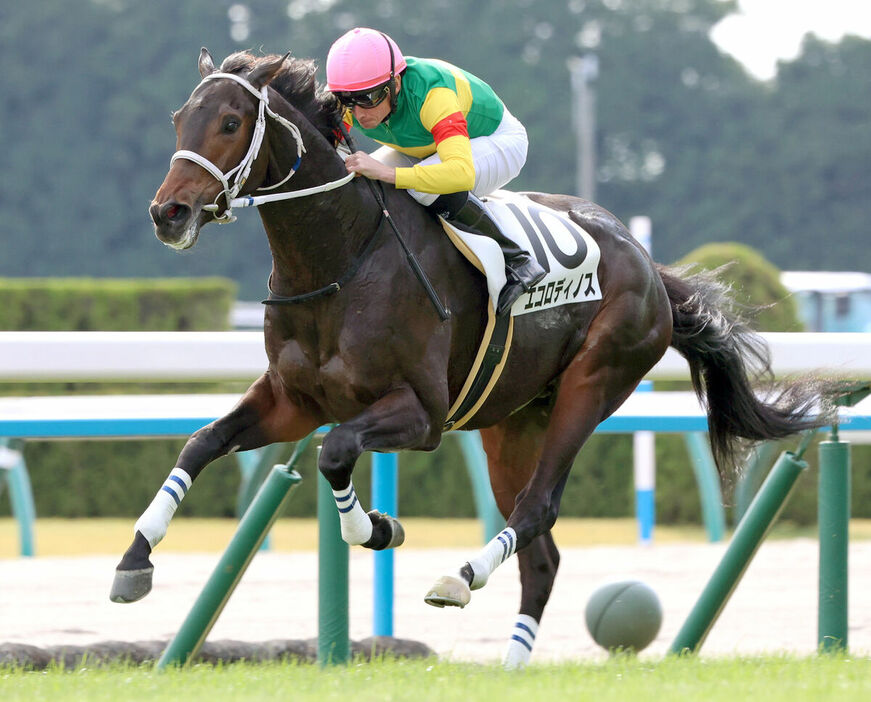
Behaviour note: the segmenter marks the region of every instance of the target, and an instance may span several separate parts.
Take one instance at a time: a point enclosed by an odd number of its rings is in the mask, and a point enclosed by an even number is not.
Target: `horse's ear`
[[[200,73],[203,78],[217,70],[214,64],[212,57],[207,49],[204,47],[201,49],[198,61],[198,68]]]
[[[255,88],[259,90],[264,86],[269,84],[282,67],[286,59],[290,56],[290,51],[283,56],[259,62],[256,67],[252,70],[248,76],[248,80]]]

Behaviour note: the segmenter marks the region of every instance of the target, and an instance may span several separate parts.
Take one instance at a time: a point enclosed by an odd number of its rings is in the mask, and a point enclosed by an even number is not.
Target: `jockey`
[[[420,203],[458,227],[487,236],[498,243],[505,259],[507,282],[499,296],[496,314],[505,314],[521,294],[535,286],[546,274],[533,256],[505,236],[478,198],[502,187],[518,175],[526,159],[528,143],[526,130],[487,84],[471,74],[441,60],[404,57],[395,42],[383,32],[356,27],[333,43],[326,61],[327,87],[347,109],[343,121],[383,145],[371,155],[358,151],[344,161],[349,171],[405,189]]]

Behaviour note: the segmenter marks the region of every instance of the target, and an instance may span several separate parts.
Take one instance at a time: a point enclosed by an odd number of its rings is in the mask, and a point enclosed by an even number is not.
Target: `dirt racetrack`
[[[219,558],[219,554],[160,554],[155,556],[155,590],[141,602],[128,605],[110,604],[108,594],[117,557],[36,558],[0,560],[0,641],[37,646],[80,645],[110,640],[137,641],[172,638]],[[584,628],[584,609],[589,596],[599,586],[612,580],[639,579],[653,587],[661,599],[665,616],[662,630],[643,655],[657,658],[665,653],[726,548],[725,544],[666,544],[647,547],[625,546],[562,549],[562,564],[537,640],[533,661],[593,659],[605,657]],[[792,652],[807,655],[815,652],[817,639],[818,547],[814,540],[770,541],[762,546],[701,650],[704,655]],[[441,657],[465,661],[499,661],[519,602],[519,585],[515,559],[503,565],[464,610],[433,608],[423,603],[423,596],[436,577],[453,571],[474,553],[467,550],[400,550],[396,551],[395,636],[425,643]],[[317,555],[312,552],[265,552],[258,554],[211,633],[208,640],[308,639],[317,635]],[[871,653],[871,542],[859,541],[850,546],[849,647],[855,653]],[[351,549],[350,637],[355,641],[372,635],[372,555],[363,549]]]

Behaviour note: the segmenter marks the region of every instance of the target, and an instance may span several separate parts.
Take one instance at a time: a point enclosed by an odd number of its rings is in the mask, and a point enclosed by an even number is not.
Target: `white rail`
[[[762,333],[763,337],[770,348],[773,369],[778,376],[813,371],[823,371],[828,374],[839,375],[862,380],[871,379],[871,333]],[[662,359],[646,377],[652,380],[678,380],[688,378],[688,367],[685,360],[671,347]]]
[[[233,331],[229,332],[0,332],[0,382],[27,381],[188,381],[255,380],[267,367],[262,331]],[[763,335],[772,352],[773,367],[779,376],[816,369],[857,379],[871,379],[871,333],[768,333]],[[651,380],[684,379],[688,377],[687,363],[672,348],[647,376]]]
[[[0,382],[22,381],[192,381],[255,380],[267,367],[262,331],[226,332],[0,332]]]

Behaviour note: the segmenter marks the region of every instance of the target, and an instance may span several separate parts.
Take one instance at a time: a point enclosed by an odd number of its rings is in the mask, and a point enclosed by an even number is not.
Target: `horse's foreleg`
[[[364,450],[396,450],[408,448],[434,448],[439,438],[433,435],[431,421],[415,392],[407,385],[392,391],[368,407],[364,412],[332,429],[324,439],[319,461],[319,469],[331,486],[339,513],[343,540],[352,545],[360,545],[377,550],[399,546],[404,541],[404,532],[397,519],[376,511],[365,512],[356,495],[351,478],[354,465]]]
[[[175,512],[196,478],[205,466],[220,457],[238,450],[249,450],[279,441],[295,441],[319,426],[319,421],[293,405],[281,394],[275,394],[268,375],[263,375],[247,392],[231,412],[193,434],[186,443],[180,454],[176,465],[150,504],[134,525],[134,540],[118,564],[110,596],[111,601],[125,603],[137,601],[149,593],[151,589],[153,570],[149,557],[153,549],[164,537]]]

